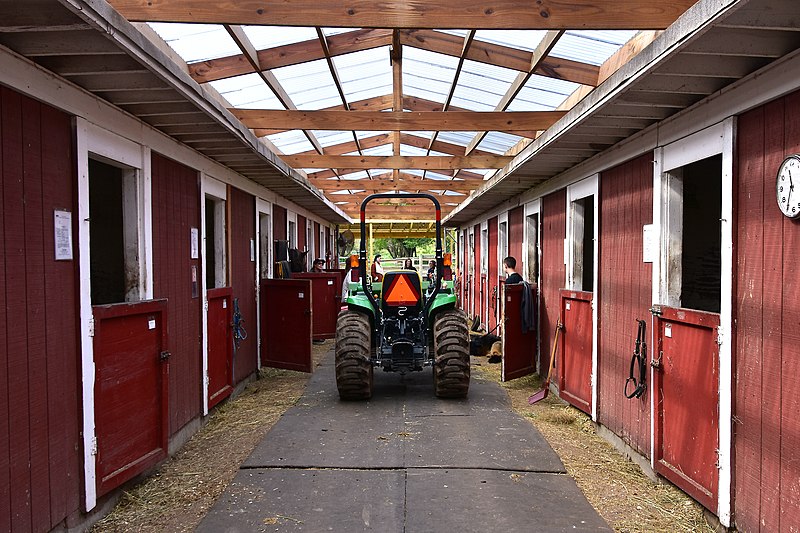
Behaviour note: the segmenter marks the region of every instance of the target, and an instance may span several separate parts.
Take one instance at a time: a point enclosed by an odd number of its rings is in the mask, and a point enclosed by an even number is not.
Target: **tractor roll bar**
[[[366,232],[365,212],[367,204],[373,200],[380,199],[417,198],[430,200],[434,204],[435,210],[436,244],[435,250],[436,268],[436,278],[434,291],[425,303],[424,310],[424,319],[427,323],[428,311],[440,289],[443,272],[443,262],[441,234],[441,209],[440,204],[434,196],[426,193],[379,193],[370,195],[363,200],[360,209],[360,233],[359,266],[363,289],[376,311],[376,316],[381,313],[380,307],[373,294],[367,285],[367,274],[366,265],[367,261],[365,236]]]

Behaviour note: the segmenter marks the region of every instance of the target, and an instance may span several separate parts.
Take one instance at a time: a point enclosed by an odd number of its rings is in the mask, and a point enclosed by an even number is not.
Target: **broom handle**
[[[555,357],[558,341],[559,333],[563,326],[559,320],[556,326],[555,336],[552,350],[550,363],[548,373],[545,384],[545,388],[549,388],[552,372],[555,366]]]

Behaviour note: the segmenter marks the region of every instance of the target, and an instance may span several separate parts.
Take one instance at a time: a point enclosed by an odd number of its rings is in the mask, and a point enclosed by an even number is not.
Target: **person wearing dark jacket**
[[[505,282],[507,284],[515,284],[522,283],[523,279],[516,271],[516,260],[513,256],[509,256],[503,259],[504,270],[507,276]]]
[[[521,302],[521,319],[523,332],[534,331],[536,323],[534,300],[535,288],[528,284],[516,271],[516,259],[510,255],[503,260],[504,269],[507,276],[505,282],[506,285],[515,284],[522,284],[523,288]]]

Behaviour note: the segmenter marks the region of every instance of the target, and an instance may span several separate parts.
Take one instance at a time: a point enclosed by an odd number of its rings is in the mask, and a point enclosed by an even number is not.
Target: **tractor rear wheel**
[[[372,397],[373,381],[373,367],[370,360],[371,346],[371,331],[368,317],[355,311],[345,310],[338,315],[335,342],[335,370],[337,386],[341,400],[366,400]]]
[[[467,396],[470,379],[470,366],[469,341],[466,316],[463,311],[456,309],[443,312],[436,316],[433,328],[433,336],[435,355],[433,371],[435,393],[438,398],[463,398]]]

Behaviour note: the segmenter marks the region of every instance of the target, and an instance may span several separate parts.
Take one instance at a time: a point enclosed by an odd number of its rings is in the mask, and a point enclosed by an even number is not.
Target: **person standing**
[[[507,276],[505,282],[507,284],[518,284],[523,282],[523,278],[516,271],[516,260],[513,256],[509,256],[503,259],[504,270]]]
[[[429,268],[427,271],[426,277],[427,281],[431,282],[434,281],[436,273],[436,261],[434,260],[430,260],[429,264]]]
[[[381,255],[377,254],[374,259],[373,263],[371,267],[371,271],[372,281],[377,282],[382,281],[384,274],[383,268],[381,264]]]
[[[313,265],[311,270],[309,271],[315,273],[319,273],[324,272],[323,265],[324,267],[324,260],[319,258],[313,261]]]

